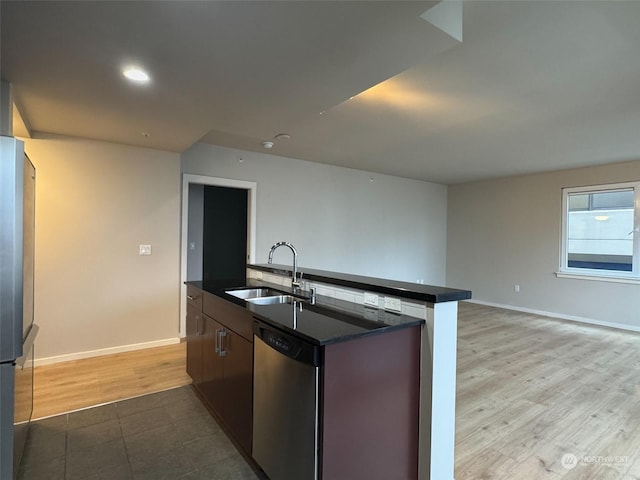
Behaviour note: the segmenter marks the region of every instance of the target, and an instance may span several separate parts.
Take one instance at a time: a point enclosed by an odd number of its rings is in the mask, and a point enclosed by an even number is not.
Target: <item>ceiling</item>
[[[444,6],[432,1],[143,1],[113,2],[1,1],[1,76],[11,83],[16,103],[28,127],[33,130],[182,152],[198,141],[212,144],[448,184],[486,178],[640,159],[640,1],[466,1],[462,4],[463,42],[421,17],[422,13]],[[135,63],[148,69],[153,81],[147,86],[131,85],[122,78],[121,67]],[[460,21],[453,8],[444,24]],[[271,151],[262,147],[266,139],[275,142]],[[291,139],[273,139],[278,133],[288,133]]]

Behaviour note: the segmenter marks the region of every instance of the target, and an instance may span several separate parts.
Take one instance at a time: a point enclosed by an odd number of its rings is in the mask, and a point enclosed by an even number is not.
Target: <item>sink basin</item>
[[[248,301],[252,299],[263,298],[270,298],[275,297],[284,296],[283,292],[278,291],[270,288],[247,288],[245,289],[231,290],[227,290],[226,293],[235,297],[246,300]]]
[[[224,291],[228,294],[244,300],[251,303],[259,305],[266,305],[290,303],[293,301],[302,301],[306,299],[267,287],[261,287],[259,288],[249,288],[230,290]]]
[[[269,296],[265,297],[249,298],[245,301],[258,305],[266,305],[279,304],[290,303],[295,300],[301,300],[289,295],[278,295],[276,296]]]

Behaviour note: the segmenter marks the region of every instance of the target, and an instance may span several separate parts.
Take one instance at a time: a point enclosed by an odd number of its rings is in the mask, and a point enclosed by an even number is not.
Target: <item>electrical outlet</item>
[[[364,294],[364,305],[366,305],[373,306],[377,308],[379,306],[379,302],[378,295],[372,293],[366,292]]]
[[[146,245],[140,244],[139,247],[139,255],[151,255],[152,253],[152,246],[150,245]]]
[[[514,291],[515,293],[519,293],[520,291],[520,286],[519,284],[515,284],[514,287]]]
[[[397,298],[389,297],[384,296],[384,309],[390,311],[392,311],[400,313],[402,311],[401,300]]]

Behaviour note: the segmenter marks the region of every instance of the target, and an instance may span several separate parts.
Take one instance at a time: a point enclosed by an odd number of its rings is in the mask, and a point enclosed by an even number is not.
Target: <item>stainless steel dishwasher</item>
[[[253,443],[252,456],[271,480],[316,480],[318,476],[318,461],[319,439],[318,425],[319,399],[319,377],[321,358],[321,348],[255,319],[253,327],[254,337]]]

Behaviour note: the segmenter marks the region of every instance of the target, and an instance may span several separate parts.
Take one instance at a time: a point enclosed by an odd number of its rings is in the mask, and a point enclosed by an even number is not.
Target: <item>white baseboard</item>
[[[141,343],[125,345],[89,351],[80,352],[44,358],[37,358],[34,362],[34,366],[40,366],[88,358],[127,352],[144,349],[170,345],[180,343],[180,338],[176,337],[177,338],[172,338]],[[37,345],[37,338],[36,340],[36,347]]]
[[[569,315],[517,306],[502,304],[474,299],[464,301],[472,303],[526,313],[536,314],[537,315],[565,320],[613,328],[629,331],[640,332],[640,326],[601,321],[584,317]]]

